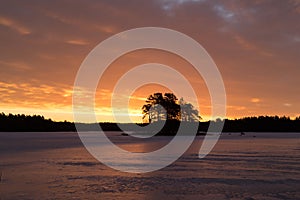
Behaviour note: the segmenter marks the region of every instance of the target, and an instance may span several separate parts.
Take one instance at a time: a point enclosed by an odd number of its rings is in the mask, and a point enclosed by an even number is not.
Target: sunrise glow
[[[45,7],[41,1],[32,6],[20,1],[19,7],[29,12],[20,12],[16,9],[11,11],[5,10],[0,14],[0,32],[2,40],[0,60],[0,112],[9,113],[40,114],[58,121],[68,120],[73,122],[72,105],[72,97],[73,85],[78,69],[87,55],[97,44],[116,33],[137,27],[153,26],[170,28],[181,32],[193,38],[205,48],[216,63],[224,80],[227,97],[227,118],[237,118],[246,116],[269,115],[285,115],[293,118],[300,115],[299,101],[300,97],[299,84],[300,64],[299,49],[300,45],[299,34],[299,29],[296,22],[299,18],[299,5],[293,1],[289,1],[281,6],[277,6],[266,2],[255,1],[255,3],[246,2],[234,4],[230,2],[200,1],[150,1],[136,2],[142,9],[137,10],[130,5],[113,6],[111,1],[94,3],[97,5],[82,8],[81,12],[86,14],[78,16],[71,4],[65,9],[57,9],[56,5]],[[122,56],[113,63],[106,72],[106,76],[99,83],[95,101],[97,120],[102,121],[115,121],[111,115],[111,94],[118,79],[127,71],[141,64],[157,62],[170,66],[180,72],[192,83],[197,94],[198,100],[192,99],[188,96],[182,97],[191,103],[198,101],[200,108],[200,113],[204,120],[210,120],[211,108],[210,96],[201,76],[197,75],[190,64],[185,60],[171,53],[149,49],[132,52]],[[152,93],[169,91],[168,88],[151,85],[146,85],[134,92],[131,97],[129,108],[122,108],[117,113],[121,115],[126,114],[128,109],[132,120],[136,122],[142,122],[142,113],[141,108],[146,98]],[[10,2],[5,2],[3,7],[11,7]],[[117,98],[129,98],[118,94]],[[32,19],[42,19],[33,23]],[[190,12],[181,12],[188,8]],[[166,79],[173,79],[166,74]],[[267,11],[274,8],[273,13]],[[140,24],[141,18],[144,23]],[[106,16],[103,22],[102,17]]]

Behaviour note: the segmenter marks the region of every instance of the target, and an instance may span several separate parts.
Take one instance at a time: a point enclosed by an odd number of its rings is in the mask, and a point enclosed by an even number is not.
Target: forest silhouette
[[[231,119],[226,119],[224,125],[223,132],[300,132],[300,116],[295,119],[291,119],[285,116],[280,117],[278,116],[259,116],[257,117],[247,117],[239,119],[229,120]],[[39,132],[72,131],[76,131],[75,124],[74,122],[62,121],[64,122],[57,122],[50,119],[46,119],[42,116],[38,115],[33,115],[33,116],[21,114],[10,114],[0,113],[0,132]],[[167,134],[165,135],[173,134],[174,130],[176,131],[179,125],[180,125],[180,121],[174,120],[169,120],[165,122],[164,130],[159,134],[162,135]],[[199,123],[198,134],[206,134],[210,122],[211,123],[221,123],[221,120],[214,120],[216,121],[196,122],[181,122],[186,124],[193,123]],[[104,131],[121,131],[117,124],[118,123],[103,122],[98,123]],[[95,124],[81,123],[82,127],[85,127],[86,131],[91,130],[90,127],[94,127]],[[141,123],[137,125],[144,126],[149,125],[147,123]],[[126,123],[122,124],[126,127]],[[129,128],[130,124],[127,124]],[[155,123],[160,123],[158,122],[152,122]],[[170,133],[167,131],[170,130]]]

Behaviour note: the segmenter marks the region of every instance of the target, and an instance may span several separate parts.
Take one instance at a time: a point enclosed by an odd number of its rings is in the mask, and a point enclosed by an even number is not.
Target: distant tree
[[[179,105],[181,106],[181,120],[184,121],[195,122],[200,120],[202,118],[199,115],[199,114],[198,110],[194,108],[194,106],[190,103],[185,102],[183,98],[182,97],[179,101]]]
[[[165,93],[164,95],[161,93],[153,93],[155,94],[149,96],[146,101],[146,104],[142,106],[143,119],[146,119],[148,117],[149,124],[150,123],[154,121],[169,120],[179,120],[192,122],[199,121],[200,117],[198,112],[194,107],[192,104],[185,102],[182,97],[179,102],[177,98],[173,93]]]
[[[154,94],[149,96],[146,101],[146,103],[147,104],[143,105],[142,109],[143,115],[144,113],[143,120],[147,115],[148,117],[149,123],[153,122],[152,121],[152,120],[156,120],[160,121],[162,117],[163,116],[161,116],[163,112],[162,105],[164,100],[163,97],[162,93],[154,93]],[[161,106],[159,106],[160,104]]]
[[[172,93],[165,93],[164,96],[164,100],[162,105],[165,109],[167,113],[167,115],[166,119],[169,120],[179,120],[180,118],[180,106],[177,102],[178,100],[176,96]]]

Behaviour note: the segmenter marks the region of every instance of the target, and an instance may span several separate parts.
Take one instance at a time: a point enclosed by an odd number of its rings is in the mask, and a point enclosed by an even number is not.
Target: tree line
[[[277,116],[259,116],[257,117],[247,117],[239,119],[230,120],[226,118],[224,125],[223,132],[300,132],[300,116],[294,119],[284,116],[281,117]],[[15,131],[13,132],[24,131],[28,132],[31,131],[43,132],[60,131],[76,131],[75,125],[73,122],[69,122],[65,121],[61,122],[52,121],[51,119],[47,119],[40,115],[33,115],[33,116],[21,114],[10,114],[0,113],[0,132],[6,132]],[[198,133],[204,133],[208,130],[209,123],[220,123],[220,120],[214,120],[216,121],[196,122],[183,122],[187,124],[192,123],[199,123]],[[120,131],[120,129],[116,123],[102,122],[99,124],[104,131]],[[166,126],[172,127],[172,133],[180,125],[180,121],[167,121]],[[91,124],[83,124],[86,128],[86,130],[90,130]],[[160,134],[164,134],[168,135],[168,127],[164,127],[165,131]],[[145,126],[149,123],[141,123],[140,126]],[[152,122],[155,123],[160,123],[158,122]]]

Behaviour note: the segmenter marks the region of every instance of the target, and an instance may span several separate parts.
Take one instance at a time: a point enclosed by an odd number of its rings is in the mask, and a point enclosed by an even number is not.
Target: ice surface
[[[203,137],[198,136],[189,150],[173,164],[159,171],[143,174],[130,174],[110,169],[93,158],[87,151],[82,144],[76,133],[56,133],[0,133],[0,168],[2,175],[0,186],[0,199],[165,199],[290,199],[300,199],[300,133],[247,133],[243,137],[238,133],[224,133],[211,153],[203,159],[198,159],[198,153]],[[133,140],[127,136],[123,136],[118,132],[107,133],[113,142],[126,150],[134,152],[147,152],[155,150],[168,143],[173,138],[161,136],[143,140]]]

